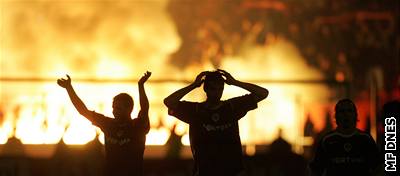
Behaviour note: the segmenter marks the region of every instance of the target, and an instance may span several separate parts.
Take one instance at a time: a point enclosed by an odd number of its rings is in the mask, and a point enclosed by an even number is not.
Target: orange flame
[[[193,65],[180,71],[168,64],[168,57],[180,47],[180,39],[173,23],[166,11],[167,0],[161,0],[143,3],[120,2],[114,3],[98,1],[88,2],[67,2],[38,1],[20,2],[7,1],[0,4],[2,10],[1,27],[1,71],[0,78],[48,77],[53,78],[60,77],[68,72],[73,78],[118,79],[127,79],[138,78],[145,70],[153,71],[152,79],[180,79],[191,80],[202,70],[215,70],[210,61],[204,60],[200,65]],[[13,134],[25,144],[53,144],[62,139],[68,144],[83,144],[95,138],[99,130],[76,112],[64,91],[56,85],[55,82],[17,82],[1,81],[1,110],[5,113],[3,122],[0,126],[0,143],[5,143]],[[240,133],[243,143],[252,145],[269,143],[274,139],[279,128],[284,130],[284,138],[297,145],[301,145],[302,128],[304,123],[304,105],[310,102],[322,102],[329,98],[329,89],[322,85],[310,85],[265,83],[259,82],[258,84],[270,90],[270,96],[264,101],[260,103],[258,109],[250,112],[240,123]],[[239,54],[232,56],[225,56],[220,67],[227,70],[239,80],[276,80],[323,79],[320,72],[308,66],[294,45],[283,38],[275,36],[274,40],[269,42],[267,46],[258,46],[251,42],[244,43]],[[170,133],[169,129],[173,124],[178,123],[178,130],[183,136],[182,142],[188,146],[188,126],[167,115],[167,110],[162,103],[162,99],[186,84],[180,83],[149,83],[146,88],[150,103],[150,119],[152,128],[147,136],[147,145],[164,145]],[[111,98],[119,92],[126,92],[132,95],[138,103],[136,83],[93,83],[73,82],[78,93],[90,109],[111,116]],[[247,91],[227,85],[223,99],[243,94]],[[204,93],[199,89],[188,94],[185,99],[196,101],[204,100]],[[137,113],[139,107],[135,106],[133,118]],[[20,107],[18,111],[14,111],[15,107]],[[16,128],[15,135],[13,129],[14,125]],[[103,134],[99,135],[101,142]]]

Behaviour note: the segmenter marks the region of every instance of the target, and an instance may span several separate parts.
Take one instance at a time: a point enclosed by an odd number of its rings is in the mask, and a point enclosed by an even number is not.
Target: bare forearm
[[[149,106],[149,102],[147,96],[145,92],[144,85],[139,83],[138,85],[139,89],[139,96],[141,111],[146,112],[148,112]]]
[[[193,84],[191,84],[183,88],[178,90],[170,95],[166,98],[164,100],[164,104],[169,107],[172,106],[178,102],[187,94],[191,91],[195,89],[197,87]]]
[[[245,82],[237,81],[237,80],[231,85],[234,85],[242,88],[248,91],[256,97],[257,101],[260,101],[264,99],[268,96],[269,92],[268,90],[260,86],[253,84]]]
[[[77,95],[72,86],[68,87],[66,89],[70,99],[76,109],[81,115],[86,116],[88,114],[88,110],[84,103],[83,102]]]

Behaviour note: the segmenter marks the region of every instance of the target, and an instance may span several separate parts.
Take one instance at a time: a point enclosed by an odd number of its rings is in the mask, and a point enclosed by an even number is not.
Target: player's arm
[[[151,75],[151,72],[147,71],[140,79],[138,82],[139,93],[140,109],[139,113],[138,118],[142,118],[144,120],[146,128],[147,127],[149,127],[149,118],[148,114],[149,110],[149,102],[146,93],[145,94],[144,84],[148,79]]]
[[[92,121],[92,112],[88,110],[86,106],[83,102],[78,96],[75,91],[71,83],[71,79],[69,75],[65,75],[67,76],[67,79],[61,78],[57,80],[57,84],[61,87],[65,88],[68,94],[71,101],[78,112],[83,116]]]
[[[209,72],[207,71],[203,71],[197,76],[194,82],[187,86],[176,91],[164,99],[164,103],[168,108],[172,108],[176,107],[176,106],[184,96],[196,88],[200,87],[204,81],[203,77]]]
[[[253,84],[245,82],[239,81],[233,78],[230,73],[229,73],[224,70],[218,69],[219,72],[225,77],[225,81],[228,85],[232,85],[243,88],[244,89],[248,91],[254,96],[256,101],[258,102],[264,99],[268,96],[269,92],[268,90],[260,86]]]

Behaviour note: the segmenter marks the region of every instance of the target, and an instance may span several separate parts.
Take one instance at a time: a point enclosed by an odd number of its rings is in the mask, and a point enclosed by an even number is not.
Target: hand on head
[[[61,78],[57,80],[57,83],[59,86],[64,88],[71,87],[71,79],[69,75],[67,73],[66,77],[67,75],[67,79]]]
[[[195,87],[200,87],[204,81],[204,77],[210,72],[208,71],[204,71],[199,74],[198,75],[193,83],[193,85],[197,86]]]
[[[217,69],[218,72],[221,73],[222,76],[225,77],[225,83],[229,85],[235,84],[233,83],[236,81],[231,75],[231,74],[226,71],[221,69]]]

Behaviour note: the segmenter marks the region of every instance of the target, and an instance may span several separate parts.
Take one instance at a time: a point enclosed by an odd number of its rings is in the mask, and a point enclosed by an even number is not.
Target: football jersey
[[[310,164],[311,169],[317,173],[322,174],[329,176],[355,176],[359,175],[362,176],[366,176],[370,175],[370,169],[374,168],[378,165],[379,161],[378,149],[372,137],[368,134],[357,129],[354,133],[347,135],[341,133],[335,130],[324,136],[317,147],[314,159]]]

